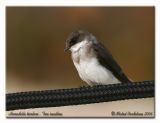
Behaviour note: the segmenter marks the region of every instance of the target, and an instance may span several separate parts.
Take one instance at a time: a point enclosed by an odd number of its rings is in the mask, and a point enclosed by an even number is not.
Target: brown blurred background
[[[7,50],[7,66],[6,86],[7,92],[13,92],[35,90],[41,90],[59,88],[79,87],[86,84],[79,77],[77,72],[71,60],[70,53],[65,53],[64,51],[66,38],[71,32],[79,29],[86,30],[94,34],[111,52],[126,74],[134,81],[147,80],[154,79],[154,7],[6,7],[6,14],[7,44],[6,42]]]

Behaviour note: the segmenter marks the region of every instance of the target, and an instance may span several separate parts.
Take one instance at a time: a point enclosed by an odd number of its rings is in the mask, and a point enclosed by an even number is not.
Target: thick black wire
[[[35,91],[23,92],[6,94],[6,109],[7,111],[11,110],[24,109],[32,108],[49,107],[65,106],[69,105],[73,105],[86,104],[104,102],[120,100],[129,99],[145,98],[150,97],[154,97],[154,81],[145,81],[141,82],[125,83],[117,84],[105,85],[101,85],[90,87],[85,87],[66,89],[49,90],[39,91]]]

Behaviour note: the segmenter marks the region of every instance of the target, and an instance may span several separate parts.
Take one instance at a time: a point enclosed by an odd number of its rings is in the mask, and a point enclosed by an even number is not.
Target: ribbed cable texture
[[[22,109],[35,108],[50,107],[54,107],[72,105],[86,104],[104,102],[120,100],[131,99],[145,98],[150,97],[154,97],[154,81],[145,81],[141,82],[125,83],[117,84],[105,85],[101,85],[90,87],[89,86],[85,87],[66,89],[49,90],[39,91],[35,91],[23,92],[6,94],[6,109],[7,111],[12,110]]]

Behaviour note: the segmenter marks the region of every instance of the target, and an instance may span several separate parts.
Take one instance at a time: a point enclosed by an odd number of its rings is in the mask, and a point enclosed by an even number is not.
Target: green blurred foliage
[[[65,53],[64,51],[66,38],[71,32],[79,29],[86,30],[94,34],[111,52],[124,71],[134,81],[154,79],[154,11],[154,7],[6,7],[6,18],[6,32],[7,43],[6,41],[7,59],[7,90],[12,91],[16,90],[18,91],[27,90],[59,88],[73,87],[77,87],[85,84],[79,77],[70,57],[70,53]]]

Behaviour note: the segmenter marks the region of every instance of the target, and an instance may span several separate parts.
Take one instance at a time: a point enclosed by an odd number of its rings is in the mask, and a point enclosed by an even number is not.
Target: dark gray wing
[[[111,71],[114,76],[123,83],[126,83],[131,82],[123,72],[119,65],[117,63],[114,59],[113,57],[107,49],[99,42],[93,42],[93,46],[96,53],[97,53],[97,57],[100,63],[101,64]]]

